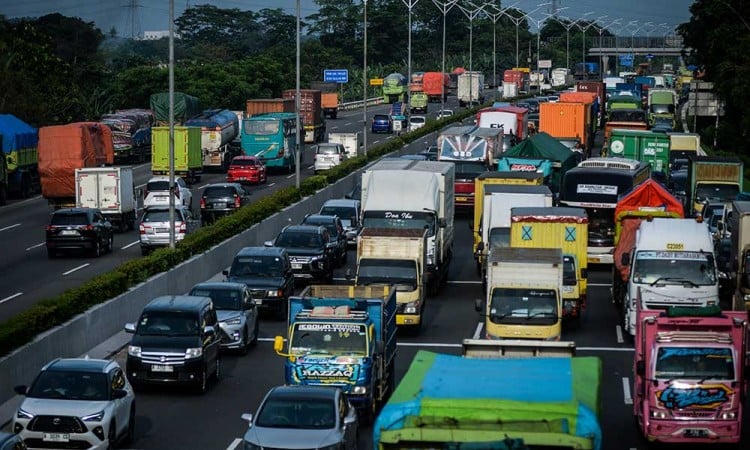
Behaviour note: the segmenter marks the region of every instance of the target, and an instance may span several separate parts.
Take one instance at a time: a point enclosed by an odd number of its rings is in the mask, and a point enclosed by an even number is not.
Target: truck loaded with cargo
[[[528,109],[514,106],[494,106],[478,111],[476,117],[476,123],[481,128],[502,128],[505,135],[513,135],[517,141],[523,140],[527,137],[528,125]]]
[[[75,169],[75,207],[80,208],[96,208],[121,232],[128,230],[133,230],[136,222],[137,215],[134,183],[132,169],[128,167],[90,167]]]
[[[202,166],[204,170],[217,170],[226,171],[234,157],[241,154],[241,149],[235,145],[235,139],[239,134],[239,121],[235,113],[229,110],[212,109],[204,111],[185,122],[187,127],[199,127],[201,131]]]
[[[344,146],[348,158],[353,158],[359,155],[360,149],[363,145],[362,132],[328,132],[328,142],[341,144]]]
[[[676,124],[675,117],[678,100],[676,92],[670,89],[650,89],[648,92],[648,112],[649,124],[652,128],[657,127],[662,127],[671,131],[675,129]]]
[[[729,218],[729,223],[723,225],[731,231],[730,239],[731,243],[730,251],[731,277],[734,282],[735,288],[733,300],[733,310],[746,310],[750,311],[750,201],[741,201],[735,200],[732,205],[732,212]]]
[[[203,165],[202,138],[201,128],[197,127],[178,126],[174,128],[174,175],[184,178],[187,183],[200,182]],[[152,132],[152,174],[157,175],[170,175],[170,127],[153,127]]]
[[[436,102],[447,101],[447,99],[449,88],[450,77],[448,73],[438,72],[425,72],[423,76],[423,92],[427,95],[429,102]]]
[[[322,82],[318,81],[311,83],[310,88],[313,90],[319,90],[321,93],[321,106],[325,117],[333,119],[337,119],[338,110],[340,101],[339,98],[339,84],[334,82]]]
[[[272,99],[248,99],[246,102],[245,118],[250,118],[257,115],[272,113],[294,113],[296,107],[294,98],[276,98]]]
[[[484,97],[483,93],[484,85],[484,76],[481,72],[475,71],[472,72],[466,71],[458,76],[457,93],[459,104],[462,107],[469,105],[480,104],[484,103]]]
[[[613,129],[609,137],[607,156],[621,157],[649,163],[651,167],[652,172],[661,172],[667,177],[669,174],[670,137],[663,133],[644,130]]]
[[[38,168],[38,131],[12,114],[0,114],[0,134],[2,141],[0,145],[1,150],[0,155],[3,160],[0,179],[0,205],[4,204],[8,195],[17,196],[21,198],[27,198],[40,190],[40,178]]]
[[[173,109],[174,124],[179,126],[184,124],[187,120],[197,115],[201,112],[200,103],[198,98],[190,95],[174,91],[173,96],[174,100]],[[161,126],[169,126],[169,92],[164,92],[150,95],[150,108],[154,113],[156,120],[156,125]]]
[[[151,129],[155,124],[155,117],[153,111],[142,109],[126,109],[124,110],[117,110],[112,114],[106,114],[102,116],[101,122],[109,126],[112,132],[114,153],[116,162],[126,162],[131,161],[146,162],[151,153]]]
[[[577,139],[586,154],[593,144],[592,127],[592,108],[590,104],[566,102],[559,102],[555,103],[547,102],[539,104],[539,132],[544,132],[557,139]]]
[[[704,202],[721,203],[730,206],[732,202],[743,189],[744,173],[744,163],[737,157],[719,157],[690,155],[688,159],[688,193],[689,201],[688,206],[693,214],[701,213]]]
[[[389,104],[396,102],[404,102],[406,99],[406,95],[408,87],[408,80],[404,75],[395,72],[384,77],[383,82],[382,89],[384,100],[383,98],[384,103]]]
[[[322,142],[324,138],[326,129],[326,124],[321,101],[321,91],[312,89],[300,89],[300,110],[299,110],[304,131],[304,143],[313,143]],[[282,92],[282,98],[296,100],[296,90],[289,89]]]

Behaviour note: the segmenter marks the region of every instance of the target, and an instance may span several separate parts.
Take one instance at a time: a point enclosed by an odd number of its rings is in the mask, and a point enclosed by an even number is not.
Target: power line
[[[128,12],[126,22],[126,30],[130,28],[130,38],[135,39],[140,36],[141,30],[141,24],[138,9],[143,6],[137,0],[130,0],[128,4],[122,6],[128,8]]]

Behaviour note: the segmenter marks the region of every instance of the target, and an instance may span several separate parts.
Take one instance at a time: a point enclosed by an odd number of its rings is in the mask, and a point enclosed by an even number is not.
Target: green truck
[[[602,433],[599,420],[600,410],[601,360],[597,357],[575,357],[575,343],[569,342],[501,340],[467,340],[463,342],[463,356],[435,353],[423,350],[417,352],[407,372],[378,416],[373,427],[374,448],[380,450],[433,449],[483,449],[510,450],[535,448],[601,450]]]
[[[173,116],[175,125],[183,125],[185,121],[194,117],[202,112],[198,98],[190,95],[178,92],[173,92]],[[158,126],[169,126],[169,92],[163,92],[150,95],[150,108],[154,113]]]
[[[187,183],[192,183],[200,181],[203,164],[202,145],[201,141],[202,135],[200,127],[174,127],[174,165],[175,175],[184,178]],[[152,174],[157,175],[169,175],[170,168],[169,157],[169,127],[153,127],[152,132]]]
[[[648,92],[648,118],[650,127],[662,128],[667,131],[672,131],[675,127],[675,114],[677,102],[677,95],[675,91],[670,89],[650,89]]]
[[[621,157],[650,163],[652,172],[661,172],[668,176],[670,151],[670,137],[666,134],[643,130],[616,129],[611,130],[608,144],[609,144],[607,156],[612,157]]]
[[[428,103],[429,99],[428,95],[423,92],[412,92],[409,97],[410,107],[410,111],[413,113],[421,113],[426,114],[428,109]]]

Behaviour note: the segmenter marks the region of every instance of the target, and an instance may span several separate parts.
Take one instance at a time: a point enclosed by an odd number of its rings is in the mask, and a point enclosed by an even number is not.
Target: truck
[[[604,110],[604,105],[606,101],[606,84],[602,81],[576,81],[576,92],[595,93],[597,102],[599,106],[598,111],[600,121],[600,125],[603,118]]]
[[[713,240],[706,223],[699,219],[687,219],[654,217],[641,222],[637,231],[632,249],[628,252],[621,255],[622,266],[631,266],[627,289],[623,303],[623,327],[631,337],[636,334],[637,313],[639,309],[648,310],[665,309],[671,306],[688,307],[692,308],[719,305],[719,282],[714,256]]]
[[[559,103],[580,103],[586,105],[586,121],[588,128],[588,141],[581,142],[585,151],[591,149],[594,144],[594,139],[600,124],[601,116],[601,108],[597,93],[590,91],[578,91],[574,92],[561,92],[559,95]]]
[[[396,342],[396,292],[392,286],[311,285],[306,287],[300,294],[289,298],[288,318],[287,353],[283,353],[285,336],[275,336],[273,349],[280,355],[286,357],[284,367],[285,383],[289,385],[336,385],[345,392],[350,402],[367,421],[373,420],[376,413],[392,394],[396,386],[395,363],[397,351]]]
[[[484,83],[484,76],[481,72],[475,71],[466,71],[458,76],[457,93],[458,100],[461,107],[484,103],[484,97],[483,93]]]
[[[555,103],[547,102],[539,104],[539,132],[543,132],[548,134],[553,137],[560,139],[567,138],[574,138],[578,140],[586,153],[593,143],[593,137],[591,132],[593,119],[591,106],[583,103],[571,103],[559,102]]]
[[[503,72],[503,80],[504,92],[506,84],[514,87],[509,87],[514,93],[513,97],[517,96],[519,92],[523,89],[524,85],[524,80],[529,78],[528,72],[517,70],[508,69]],[[510,96],[503,95],[504,98],[508,98]]]
[[[448,272],[453,253],[455,192],[455,167],[453,163],[396,159],[383,159],[363,171],[361,196],[363,221],[363,227],[410,229],[428,229],[426,276],[425,282],[429,293],[436,294],[443,283],[447,280]]]
[[[485,333],[487,339],[536,339],[548,341],[559,341],[561,336],[563,277],[563,254],[561,248],[525,248],[505,247],[492,249],[487,256],[486,292],[484,299],[477,299],[475,307],[485,319]]]
[[[39,129],[38,151],[39,159],[39,172],[42,191],[42,195],[54,209],[74,207],[76,203],[76,190],[75,169],[111,165],[114,161],[114,154],[112,137],[110,129],[104,124],[92,122],[78,122],[64,125],[47,126]]]
[[[579,320],[586,306],[588,265],[587,256],[588,218],[584,209],[577,208],[555,207],[513,207],[511,211],[510,244],[511,248],[541,248],[562,249],[563,256],[562,315],[564,319]]]
[[[410,448],[440,449],[455,448],[482,448],[500,450],[518,450],[531,448],[601,450],[602,432],[599,420],[601,391],[602,365],[600,358],[575,356],[575,344],[569,342],[463,340],[461,356],[419,350],[393,394],[381,411],[373,427],[373,441],[375,450],[390,450]],[[534,388],[529,390],[529,380],[533,380]]]
[[[574,68],[574,76],[576,80],[581,80],[596,79],[600,78],[599,64],[591,62],[584,62],[580,63],[577,63]]]
[[[102,116],[101,122],[107,125],[112,130],[113,145],[116,162],[145,162],[150,155],[151,147],[151,128],[155,123],[155,117],[153,111],[144,109],[126,109],[117,110],[112,114],[106,114]]]
[[[677,159],[687,159],[689,155],[696,155],[705,156],[702,151],[700,142],[700,135],[696,133],[687,133],[673,132],[668,134],[670,141],[670,165]]]
[[[743,201],[735,200],[732,205],[732,212],[729,218],[729,223],[723,224],[731,231],[730,240],[731,244],[730,249],[730,277],[734,281],[733,310],[750,310],[750,201]]]
[[[11,114],[0,114],[0,135],[2,139],[0,156],[3,160],[4,176],[0,177],[0,205],[4,204],[8,195],[13,195],[23,198],[27,198],[40,190],[40,177],[38,167],[38,130]]]
[[[384,77],[383,82],[382,89],[384,100],[383,98],[384,103],[389,104],[396,102],[404,102],[408,87],[408,80],[404,75],[395,72]]]
[[[447,98],[449,90],[450,77],[448,73],[438,72],[425,72],[423,76],[423,92],[427,95],[430,102],[436,102],[447,101]]]
[[[397,309],[395,322],[398,327],[416,332],[420,330],[423,323],[423,314],[426,302],[425,287],[427,248],[427,230],[420,229],[368,228],[364,227],[357,239],[357,259],[356,276],[354,282],[355,286],[371,286],[380,285],[393,286],[396,292]]]
[[[556,68],[551,71],[550,78],[550,83],[552,88],[560,88],[572,84],[573,80],[572,74],[570,73],[570,69],[566,68]]]
[[[363,147],[362,132],[328,132],[328,143],[339,143],[344,146],[348,158],[353,158],[359,155],[360,148]]]
[[[428,105],[429,99],[426,93],[419,91],[414,91],[410,93],[409,100],[409,107],[411,113],[419,113],[426,114],[428,109]]]
[[[257,115],[272,113],[294,113],[296,109],[295,100],[294,98],[274,98],[272,99],[248,99],[246,102],[245,118],[250,118]]]
[[[645,162],[650,163],[652,172],[660,172],[667,176],[669,175],[670,139],[666,134],[645,130],[613,129],[609,137],[607,156],[618,157],[622,157]]]
[[[701,213],[704,202],[722,203],[728,207],[738,194],[743,191],[744,167],[742,160],[737,157],[722,157],[689,155],[688,160],[688,205],[691,209],[690,213],[697,214]]]
[[[331,119],[336,119],[337,117],[339,105],[339,84],[334,82],[321,82],[320,81],[311,83],[310,89],[321,91],[321,104],[324,116]]]
[[[201,112],[200,103],[198,98],[190,95],[178,92],[174,92],[173,115],[175,125],[182,126],[188,120]],[[169,126],[169,92],[164,92],[150,95],[150,108],[154,113],[156,120],[156,125],[161,126]]]
[[[181,177],[188,183],[200,182],[203,165],[202,138],[201,128],[195,127],[180,126],[174,128],[174,175]],[[169,127],[153,127],[152,132],[152,174],[157,175],[170,175],[170,152],[169,148],[170,136]]]
[[[241,148],[236,146],[234,141],[239,134],[240,123],[235,113],[229,110],[212,109],[204,111],[185,122],[185,126],[192,127],[199,127],[201,131],[202,164],[204,170],[218,170],[226,172],[233,158],[241,154]]]
[[[665,311],[640,310],[638,314],[634,361],[633,410],[641,434],[650,442],[684,444],[737,444],[741,440],[747,384],[748,351],[748,311],[722,311],[718,306],[694,309],[670,308]]]
[[[657,127],[661,127],[668,131],[674,130],[676,126],[675,116],[678,99],[676,92],[670,89],[649,89],[647,96],[648,114],[649,124],[651,128]]]
[[[132,169],[128,167],[88,167],[88,168],[75,168],[75,207],[80,208],[86,207],[99,209],[106,218],[121,232],[134,229],[137,218],[137,214],[135,194],[135,188]]]
[[[498,128],[502,129],[505,135],[511,135],[515,136],[516,140],[522,140],[527,137],[528,125],[528,109],[514,106],[495,106],[483,109],[476,113],[476,124],[481,128]]]
[[[326,128],[326,124],[321,101],[321,91],[310,89],[302,89],[300,92],[300,110],[299,112],[303,126],[304,132],[304,143],[313,143],[322,142],[325,135]],[[296,90],[289,89],[282,92],[282,97],[286,99],[290,99],[296,102]]]

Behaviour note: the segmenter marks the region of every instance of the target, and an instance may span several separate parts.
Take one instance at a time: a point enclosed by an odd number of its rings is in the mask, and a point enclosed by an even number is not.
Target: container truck
[[[284,170],[288,173],[292,173],[296,166],[297,152],[301,155],[298,157],[302,160],[304,147],[304,143],[300,142],[298,147],[296,140],[297,114],[286,112],[276,112],[256,115],[244,119],[241,131],[241,148],[246,155],[255,156],[261,159],[269,170]]]
[[[700,135],[696,133],[681,133],[673,132],[668,134],[670,141],[670,165],[677,159],[687,159],[689,155],[700,155],[705,156],[701,150]]]
[[[374,420],[376,413],[392,394],[396,386],[395,363],[397,353],[395,316],[397,308],[395,290],[392,286],[352,286],[312,285],[306,287],[300,294],[289,298],[288,319],[287,352],[283,353],[285,342],[285,336],[276,336],[274,340],[274,351],[285,357],[284,372],[286,385],[336,385],[345,392],[349,400],[367,422]]]
[[[200,103],[198,98],[190,95],[178,92],[174,92],[173,115],[175,125],[180,126],[184,125],[185,121],[195,116],[201,112]],[[164,92],[150,95],[150,108],[154,113],[156,120],[156,125],[161,126],[169,126],[169,92]]]
[[[310,87],[312,90],[321,90],[321,104],[324,116],[328,118],[335,119],[337,118],[339,103],[339,84],[334,82],[313,82]]]
[[[0,114],[0,133],[2,137],[0,157],[4,160],[5,175],[0,178],[0,205],[4,204],[8,194],[23,198],[27,198],[41,189],[38,165],[38,130],[32,127],[15,116],[10,114]]]
[[[667,176],[669,175],[670,138],[666,134],[644,130],[613,129],[609,137],[607,156],[628,158],[635,160],[650,163],[652,172],[660,172]]]
[[[593,141],[591,134],[591,129],[592,113],[591,106],[583,103],[567,103],[559,102],[555,103],[545,102],[539,104],[539,132],[545,132],[551,136],[559,139],[568,138],[576,138],[580,143],[586,153]]]
[[[296,109],[295,100],[294,98],[276,98],[274,99],[248,99],[246,102],[246,118],[250,118],[257,115],[272,113],[294,113]]]
[[[634,361],[633,410],[641,435],[650,442],[690,445],[695,444],[712,445],[740,443],[741,438],[747,385],[748,351],[747,345],[748,327],[747,311],[723,311],[716,307],[695,309],[673,308],[663,311],[640,310],[638,314]]]
[[[300,92],[300,114],[304,132],[304,143],[313,143],[322,142],[325,135],[326,125],[321,102],[321,91],[310,89],[302,89]],[[296,90],[290,89],[282,92],[282,98],[296,100]]]
[[[514,106],[495,106],[480,110],[476,116],[476,123],[481,128],[501,128],[505,135],[513,135],[518,141],[527,138],[528,124],[528,109]]]
[[[151,147],[151,128],[155,123],[154,111],[142,109],[117,110],[114,114],[106,114],[102,116],[101,122],[110,127],[112,133],[115,162],[145,162],[150,155]]]
[[[556,68],[551,71],[550,79],[550,83],[552,88],[560,88],[573,83],[573,78],[568,68]]]
[[[561,92],[559,95],[559,103],[583,103],[586,107],[586,113],[587,117],[586,121],[588,129],[587,141],[582,142],[584,150],[589,149],[594,145],[594,139],[600,123],[601,117],[600,118],[601,109],[597,93],[589,91],[579,91],[575,92]]]
[[[688,187],[689,207],[693,214],[700,214],[705,202],[722,203],[728,207],[738,194],[743,191],[744,167],[742,160],[736,157],[721,157],[689,155],[688,160]]]
[[[441,72],[425,72],[423,76],[423,92],[427,95],[430,102],[436,102],[447,101],[447,99],[449,88],[450,78],[449,74]]]
[[[48,200],[50,206],[56,209],[67,207],[74,207],[76,203],[76,184],[75,169],[111,165],[114,161],[114,152],[111,131],[106,125],[100,123],[86,122],[79,122],[70,124],[44,127],[39,129],[38,153],[39,157],[39,172],[43,197]]]
[[[134,181],[131,167],[90,167],[75,169],[75,207],[80,208],[86,207],[99,209],[106,218],[121,232],[134,229],[137,216]]]
[[[420,330],[424,320],[423,314],[426,302],[425,279],[427,240],[427,230],[421,229],[369,228],[365,227],[357,238],[357,261],[355,286],[373,286],[378,285],[395,286],[397,309],[395,321],[399,327],[416,332]]]
[[[750,201],[741,201],[735,200],[732,205],[732,213],[729,218],[729,223],[725,224],[731,232],[730,241],[731,239],[730,256],[731,278],[734,280],[735,288],[733,299],[733,310],[750,310]]]
[[[200,182],[203,165],[202,142],[202,135],[201,128],[195,127],[180,126],[174,128],[174,175],[181,177],[188,183]],[[152,132],[152,174],[157,175],[170,175],[170,157],[169,144],[170,138],[169,127],[153,127]]]
[[[458,76],[457,95],[459,101],[459,105],[462,107],[469,105],[480,104],[484,103],[484,97],[483,93],[484,83],[484,75],[480,72],[475,71],[471,72],[466,71]]]
[[[408,88],[408,81],[406,77],[399,73],[392,73],[384,77],[382,88],[384,103],[389,104],[396,102],[404,102],[406,93]]]
[[[576,91],[578,92],[595,93],[598,106],[598,114],[599,120],[598,124],[601,125],[603,119],[604,107],[606,100],[606,87],[604,82],[600,81],[576,81]]]
[[[375,450],[392,450],[412,448],[437,449],[462,448],[472,449],[518,450],[531,448],[597,450],[602,449],[602,434],[599,420],[600,410],[602,363],[598,357],[576,357],[574,342],[560,342],[463,340],[461,356],[419,350],[395,391],[378,416],[373,427],[373,441]],[[529,388],[529,380],[533,380],[533,388]]]
[[[226,172],[233,158],[241,154],[241,148],[237,147],[234,142],[239,133],[239,122],[235,113],[229,110],[212,109],[203,111],[198,115],[186,121],[185,125],[189,127],[199,127],[201,131],[202,164],[204,170],[218,170]]]
[[[362,132],[328,132],[328,143],[339,143],[344,146],[348,158],[358,157],[360,148],[363,147]]]

